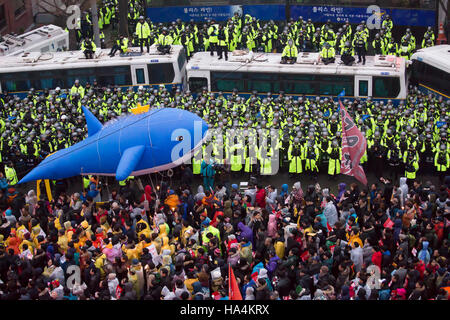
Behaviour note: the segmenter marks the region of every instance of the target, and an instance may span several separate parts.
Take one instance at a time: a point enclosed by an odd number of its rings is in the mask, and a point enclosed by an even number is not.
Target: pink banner
[[[364,185],[367,185],[367,179],[364,170],[360,164],[360,158],[364,155],[367,145],[367,141],[350,116],[341,101],[339,99],[342,124],[342,149],[341,172],[343,174],[353,176]]]

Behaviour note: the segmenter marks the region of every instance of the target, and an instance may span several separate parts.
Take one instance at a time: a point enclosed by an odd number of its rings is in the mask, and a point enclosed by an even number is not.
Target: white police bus
[[[443,98],[450,99],[450,45],[438,45],[417,50],[411,57],[412,64],[410,68],[409,83],[418,87],[422,92],[431,93]]]
[[[145,51],[142,55],[139,48],[129,48],[131,54],[124,56],[117,53],[115,57],[108,56],[110,49],[101,49],[97,48],[94,59],[86,59],[82,51],[57,52],[53,53],[28,52],[12,57],[4,57],[0,59],[0,93],[23,96],[33,87],[37,92],[47,89],[53,89],[57,87],[70,89],[77,78],[83,86],[88,82],[91,84],[96,80],[99,86],[117,86],[124,87],[151,86],[163,84],[171,88],[175,86],[183,89],[186,85],[186,58],[183,46],[179,45],[173,45],[169,54],[162,54],[157,51],[156,46],[150,46],[150,54]]]
[[[211,91],[231,92],[235,88],[240,92],[250,93],[255,90],[261,94],[269,92],[276,94],[280,91],[290,95],[321,96],[337,96],[345,88],[345,96],[349,98],[360,97],[360,98],[371,97],[375,99],[405,99],[407,94],[405,74],[406,64],[405,59],[393,56],[366,56],[366,65],[358,64],[349,67],[339,63],[341,58],[336,56],[336,62],[325,66],[319,59],[319,53],[303,52],[299,53],[296,64],[280,64],[282,54],[276,53],[248,53],[241,55],[236,55],[237,52],[229,53],[229,61],[219,60],[217,55],[211,57],[209,52],[200,52],[193,55],[187,66],[187,73],[189,89],[194,93],[205,87]]]
[[[17,36],[9,34],[3,36],[3,40],[0,44],[0,56],[17,56],[22,54],[25,52],[56,52],[69,50],[69,33],[60,27],[53,25],[46,25]]]

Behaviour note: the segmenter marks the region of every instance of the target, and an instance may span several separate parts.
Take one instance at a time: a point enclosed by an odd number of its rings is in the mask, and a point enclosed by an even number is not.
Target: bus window
[[[415,69],[417,69],[415,77],[418,79],[418,83],[426,86],[441,93],[446,95],[450,95],[450,90],[448,85],[450,80],[450,74],[446,72],[428,64],[424,63],[420,61],[415,61],[413,65],[416,65]]]
[[[57,44],[58,49],[65,50],[67,49],[67,45],[65,40],[60,40],[62,41],[58,41]]]
[[[354,92],[354,76],[325,75],[318,75],[314,78],[318,84],[318,91],[315,92],[315,94],[326,95],[337,95],[345,89],[346,96],[353,96]]]
[[[255,90],[259,92],[260,93],[266,93],[274,90],[271,89],[273,81],[276,77],[276,75],[267,74],[259,73],[249,73],[248,76],[248,80],[247,85],[248,87],[248,91],[252,91]]]
[[[207,78],[201,77],[190,77],[189,80],[189,90],[193,93],[201,92],[203,87],[207,87]]]
[[[132,83],[131,76],[131,72],[129,66],[120,66],[118,67],[107,67],[95,68],[95,76],[97,81],[99,85],[103,86],[112,85],[128,85]]]
[[[373,77],[373,86],[372,93],[373,97],[382,98],[396,98],[400,91],[400,77]]]
[[[245,87],[244,74],[239,72],[211,72],[211,91],[218,91],[231,92],[235,88],[241,92],[245,91]]]
[[[152,64],[147,64],[148,69],[149,83],[153,84],[172,83],[174,79],[175,74],[174,72],[174,68],[172,63],[156,63]]]
[[[368,96],[368,81],[366,80],[359,80],[359,96]]]
[[[65,70],[67,85],[71,87],[72,87],[76,79],[80,80],[80,84],[84,86],[88,82],[92,84],[93,80],[96,79],[95,76],[96,69],[103,69],[101,68],[80,68],[76,69],[67,69]],[[110,77],[112,74],[111,72]]]
[[[145,76],[144,69],[140,68],[137,68],[135,71],[136,76],[136,80],[137,84],[144,84],[145,82]]]
[[[31,82],[29,78],[29,73],[25,72],[21,73],[0,74],[0,81],[2,84],[3,90],[8,91],[28,91],[31,86]]]

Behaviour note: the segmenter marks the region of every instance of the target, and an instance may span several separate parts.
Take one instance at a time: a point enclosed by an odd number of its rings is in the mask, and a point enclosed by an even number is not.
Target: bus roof
[[[338,55],[335,63],[326,65],[319,61],[319,53],[309,52],[300,52],[297,59],[297,63],[293,64],[281,64],[281,53],[251,53],[240,56],[229,53],[229,61],[219,60],[217,56],[211,56],[209,52],[200,52],[193,55],[192,59],[188,63],[187,70],[202,70],[230,72],[244,72],[279,73],[308,73],[331,74],[356,75],[379,75],[390,76],[404,74],[405,66],[405,59],[392,56],[366,56],[366,65],[357,64],[350,66],[346,66],[342,64],[337,64],[340,59]]]
[[[442,70],[450,74],[450,45],[438,45],[430,47],[417,50],[412,56],[410,60],[418,60]]]
[[[0,56],[12,55],[17,52],[31,48],[47,40],[64,35],[68,38],[68,32],[64,30],[60,27],[55,25],[46,25],[17,36],[9,34],[3,36],[3,40],[0,44]]]
[[[180,45],[173,45],[169,54],[162,54],[156,50],[156,46],[152,45],[148,54],[144,49],[144,53],[140,54],[140,48],[136,47],[130,47],[129,51],[133,54],[129,56],[121,56],[117,53],[113,58],[109,56],[110,49],[103,49],[97,48],[94,59],[86,59],[82,51],[48,52],[44,53],[36,52],[26,52],[18,56],[4,57],[0,59],[0,73],[18,72],[23,71],[52,70],[78,68],[86,68],[90,67],[126,65],[133,64],[162,63],[166,62],[171,63],[176,61],[183,47]]]

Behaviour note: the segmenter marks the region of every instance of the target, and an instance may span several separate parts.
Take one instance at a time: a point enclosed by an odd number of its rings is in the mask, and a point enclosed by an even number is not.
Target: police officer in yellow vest
[[[209,37],[209,47],[211,56],[213,56],[214,52],[215,50],[216,52],[216,48],[219,41],[218,39],[218,35],[219,31],[217,25],[216,25],[214,20],[211,20],[210,25],[210,26],[207,31],[207,33]]]
[[[12,186],[18,183],[18,178],[15,170],[13,167],[12,161],[7,164],[9,165],[5,165],[5,176],[7,180],[9,185]]]
[[[81,49],[83,52],[87,60],[88,59],[92,59],[94,58],[94,54],[96,50],[96,46],[94,42],[90,38],[86,37],[85,38],[81,44]]]
[[[162,34],[160,34],[157,40],[157,50],[162,53],[164,54],[168,54],[170,51],[173,40],[172,36],[168,33],[168,31],[166,27],[164,27],[162,31]]]
[[[244,156],[245,162],[244,171],[249,174],[250,177],[255,174],[258,170],[257,171],[258,159],[258,152],[256,144],[255,144],[253,136],[250,136],[244,150]]]
[[[110,52],[109,55],[111,57],[115,56],[115,54],[119,49],[122,54],[126,52],[127,52],[128,48],[128,38],[127,38],[122,35],[121,35],[119,39],[117,40],[115,45],[112,47]]]
[[[288,149],[289,172],[291,174],[299,174],[303,172],[302,161],[302,156],[303,152],[302,147],[300,143],[300,139],[296,136],[293,141],[293,143],[291,142]]]
[[[335,59],[335,49],[327,42],[326,41],[320,55],[323,63],[326,65],[332,63],[334,63]]]
[[[412,185],[413,180],[416,178],[416,174],[419,168],[419,166],[417,158],[411,153],[410,152],[407,158],[406,157],[405,166],[405,175],[408,181],[408,185]]]
[[[272,175],[274,170],[273,166],[274,164],[274,160],[273,158],[274,154],[274,150],[272,145],[271,147],[270,139],[268,139],[267,142],[267,146],[263,144],[260,148],[259,154],[260,166],[260,175]]]
[[[439,150],[435,153],[435,156],[434,163],[437,170],[440,180],[441,184],[443,180],[446,173],[450,166],[450,158],[449,154],[446,149],[446,144],[441,143],[440,146]]]
[[[105,35],[102,29],[100,29],[100,35],[99,33],[100,43],[101,49],[105,49],[106,47],[105,39]]]
[[[225,159],[229,159],[231,166],[231,171],[236,172],[238,172],[242,170],[242,164],[244,163],[243,154],[243,139],[235,134],[234,133],[234,129],[230,129],[231,136],[228,138],[232,140],[228,142],[228,148],[226,148],[227,155]]]
[[[288,63],[292,64],[296,62],[298,54],[298,50],[294,43],[292,39],[289,39],[288,42],[283,51],[281,59],[281,63],[284,64]]]
[[[83,98],[85,94],[85,90],[83,86],[80,83],[78,79],[76,79],[73,86],[72,87],[70,92],[72,95],[76,93],[78,93],[80,96],[80,98]]]
[[[338,144],[337,140],[333,140],[332,144],[328,147],[327,152],[329,155],[329,159],[328,174],[332,176],[334,176],[340,173],[341,162],[342,152],[341,154],[341,149]]]
[[[147,22],[145,21],[143,16],[140,16],[139,19],[138,23],[136,25],[136,29],[135,33],[139,44],[141,53],[143,53],[143,46],[145,43],[147,50],[147,54],[149,51],[149,44],[150,28]]]
[[[224,52],[225,58],[225,60],[228,60],[228,47],[229,37],[228,30],[224,28],[224,26],[223,25],[219,25],[218,38],[218,54],[219,58],[217,59],[222,59],[222,52]]]

